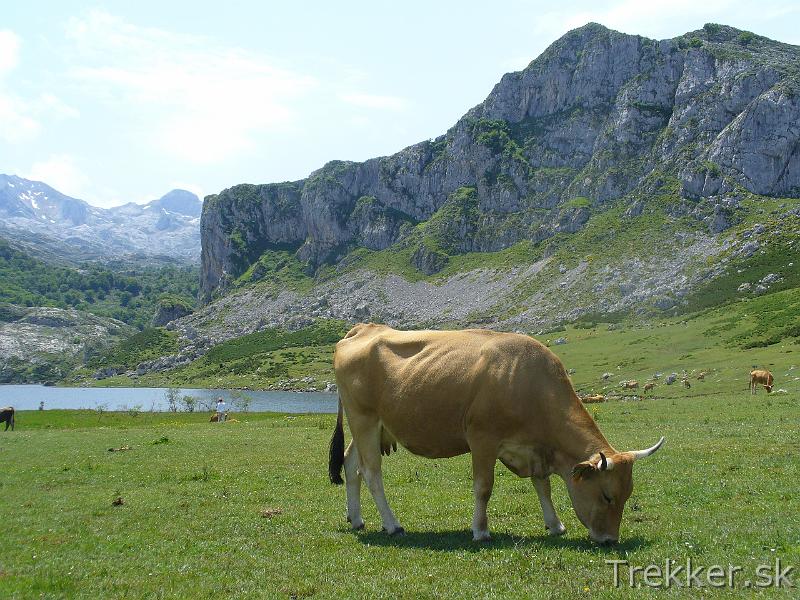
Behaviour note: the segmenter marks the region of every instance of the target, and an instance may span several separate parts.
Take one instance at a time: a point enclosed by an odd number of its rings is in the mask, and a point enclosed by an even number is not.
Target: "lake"
[[[101,405],[106,410],[126,410],[133,407],[146,411],[167,411],[166,388],[76,388],[35,385],[0,385],[0,406],[12,405],[18,410],[35,410],[43,400],[45,409],[94,409]],[[337,413],[337,394],[320,392],[242,391],[252,399],[249,410],[255,412],[316,413]],[[228,404],[229,410],[236,411],[231,405],[231,390],[199,389],[180,389],[180,395],[192,395],[201,403],[215,404],[217,398],[222,396]],[[194,410],[205,410],[199,407]]]

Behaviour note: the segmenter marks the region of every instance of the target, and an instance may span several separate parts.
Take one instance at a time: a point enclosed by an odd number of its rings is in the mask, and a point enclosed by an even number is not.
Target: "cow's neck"
[[[564,425],[565,429],[564,434],[559,440],[559,449],[556,455],[555,471],[565,476],[569,475],[575,465],[588,459],[599,451],[610,455],[615,452],[599,429],[591,416],[577,397],[574,404],[569,411]]]

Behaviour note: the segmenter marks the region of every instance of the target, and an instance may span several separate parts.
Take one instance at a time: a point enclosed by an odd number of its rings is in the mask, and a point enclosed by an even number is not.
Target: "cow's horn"
[[[666,439],[662,436],[660,440],[653,446],[647,449],[643,450],[632,451],[631,453],[634,457],[634,460],[647,457],[651,455],[659,449],[663,444]]]
[[[604,471],[610,470],[613,468],[613,464],[612,460],[608,459],[604,453],[600,451],[599,455],[601,460],[599,464],[599,470]]]

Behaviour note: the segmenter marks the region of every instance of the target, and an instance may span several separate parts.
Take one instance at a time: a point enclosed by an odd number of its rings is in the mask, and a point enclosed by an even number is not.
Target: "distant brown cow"
[[[0,423],[5,422],[5,431],[8,431],[9,425],[14,432],[15,422],[15,409],[10,406],[8,407],[0,408]]]
[[[750,385],[751,395],[754,395],[758,384],[762,384],[768,393],[771,393],[773,385],[773,376],[769,370],[753,370],[750,374]]]
[[[649,383],[645,384],[644,388],[643,389],[644,393],[654,389],[655,385],[654,381]]]
[[[606,401],[606,397],[601,394],[596,394],[592,395],[586,395],[581,397],[581,401],[585,404],[586,403],[600,403]]]
[[[638,381],[633,380],[635,381],[627,381],[623,383],[623,387],[626,389],[635,389],[639,387],[639,385]]]

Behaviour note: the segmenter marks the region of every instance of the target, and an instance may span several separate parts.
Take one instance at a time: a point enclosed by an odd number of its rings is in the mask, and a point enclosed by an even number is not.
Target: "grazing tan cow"
[[[636,389],[640,386],[639,385],[638,381],[632,380],[634,381],[629,381],[623,382],[623,388],[628,389]]]
[[[654,389],[655,385],[655,383],[654,382],[650,382],[646,384],[645,385],[643,389],[644,393],[646,393],[649,391]]]
[[[386,500],[381,471],[382,453],[388,453],[397,442],[413,453],[430,458],[442,458],[471,453],[474,499],[473,540],[489,540],[486,508],[492,492],[496,459],[520,477],[532,477],[548,530],[555,536],[565,531],[551,501],[549,476],[556,473],[564,480],[576,514],[597,543],[617,541],[623,509],[633,490],[632,463],[657,451],[664,439],[645,451],[618,452],[606,440],[576,394],[561,362],[547,347],[526,335],[479,330],[451,331],[398,331],[382,325],[358,324],[335,347],[334,366],[339,395],[339,411],[329,453],[329,477],[334,484],[342,484],[342,466],[346,477],[348,519],[354,529],[364,528],[359,498],[362,476],[379,510],[383,528],[391,535],[404,532]],[[353,439],[345,451],[342,413],[346,414]]]
[[[584,404],[589,403],[601,403],[606,401],[606,397],[601,394],[595,394],[593,395],[585,395],[580,398]]]
[[[771,393],[773,385],[773,376],[769,370],[753,370],[750,374],[750,385],[751,395],[754,395],[758,384],[762,384],[768,393]]]

